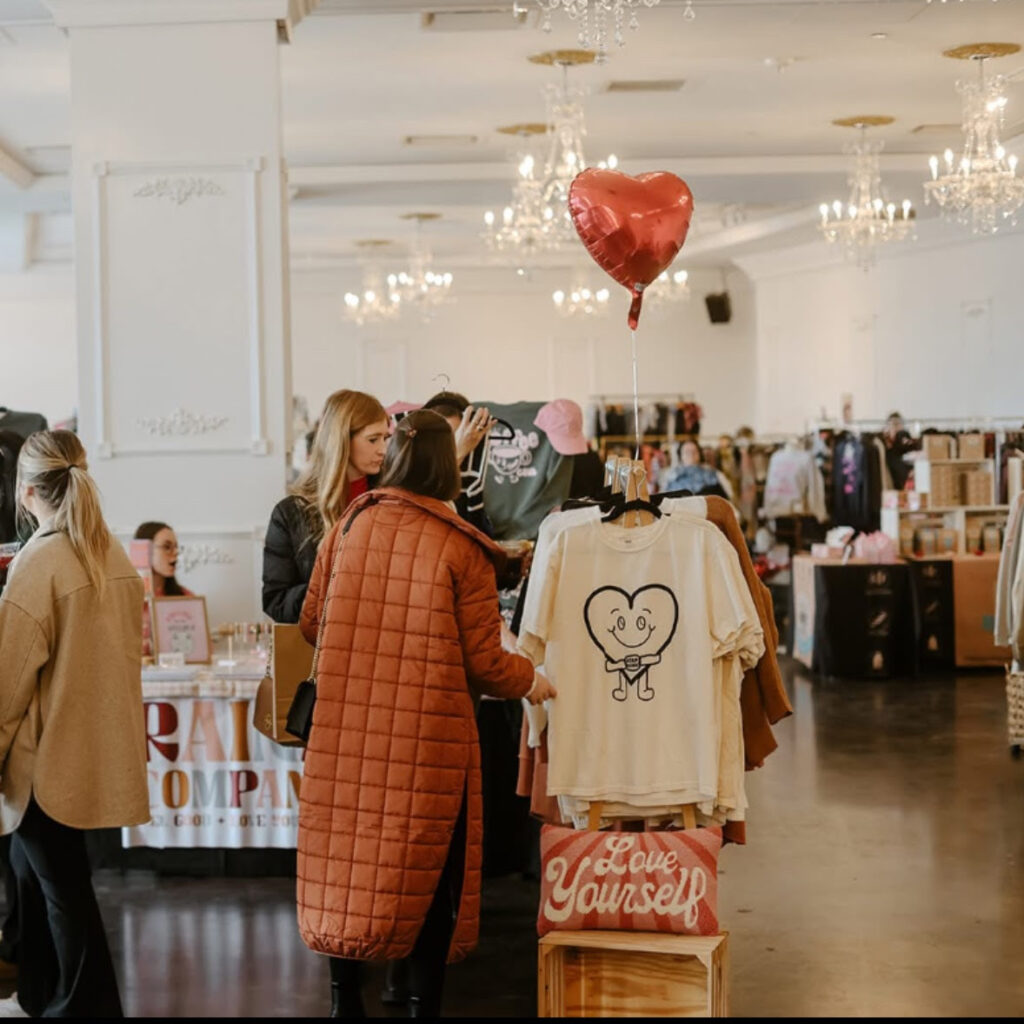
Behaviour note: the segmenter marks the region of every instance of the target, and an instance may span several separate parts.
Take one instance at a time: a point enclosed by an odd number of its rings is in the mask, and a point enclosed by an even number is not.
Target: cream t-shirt
[[[723,712],[723,675],[715,660],[735,655],[742,669],[755,665],[763,652],[763,635],[735,553],[715,525],[686,514],[664,516],[649,526],[628,528],[602,522],[596,510],[559,514],[574,520],[539,541],[520,633],[520,648],[538,665],[542,664],[560,694],[549,706],[549,794],[635,804],[717,803],[723,728],[736,718]]]

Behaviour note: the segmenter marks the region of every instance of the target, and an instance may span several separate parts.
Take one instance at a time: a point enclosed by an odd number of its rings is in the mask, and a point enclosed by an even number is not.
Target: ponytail
[[[53,529],[66,533],[74,551],[98,595],[102,596],[105,583],[105,561],[112,539],[103,517],[98,489],[88,472],[85,451],[76,435],[68,431],[41,431],[31,435],[24,443],[19,457],[18,474],[20,486],[33,486],[38,497],[52,512]]]

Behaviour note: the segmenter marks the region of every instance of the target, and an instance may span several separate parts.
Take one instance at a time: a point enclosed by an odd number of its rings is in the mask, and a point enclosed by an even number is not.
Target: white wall
[[[612,282],[612,309],[606,317],[582,324],[558,317],[551,299],[553,289],[566,286],[566,276],[549,271],[535,273],[532,281],[518,280],[512,270],[490,268],[458,272],[451,292],[456,300],[425,325],[411,315],[382,327],[360,329],[342,319],[342,295],[358,285],[351,272],[299,271],[292,273],[293,380],[296,394],[307,396],[313,417],[331,391],[342,386],[369,390],[387,404],[396,400],[423,401],[438,389],[437,374],[448,373],[452,388],[472,398],[505,402],[570,397],[585,405],[589,395],[632,393],[632,377],[627,292]],[[719,273],[691,274],[692,299],[665,317],[646,309],[637,332],[640,393],[672,394],[692,392],[705,408],[705,429],[731,431],[754,418],[755,372],[754,295],[744,275],[734,271],[728,277],[733,313],[731,324],[710,325],[703,300],[704,293],[722,289]]]
[[[800,430],[822,413],[837,416],[843,392],[853,393],[855,418],[877,419],[897,408],[907,419],[1024,416],[1024,295],[1020,269],[1024,261],[1024,233],[979,239],[940,225],[923,225],[923,241],[903,247],[867,273],[851,265],[824,261],[822,245],[751,257],[739,262],[756,281],[757,389],[758,428],[766,432]]]
[[[0,404],[13,409],[43,413],[51,424],[68,419],[76,408],[77,364],[73,273],[70,263],[54,267],[40,266],[22,273],[0,274]]]

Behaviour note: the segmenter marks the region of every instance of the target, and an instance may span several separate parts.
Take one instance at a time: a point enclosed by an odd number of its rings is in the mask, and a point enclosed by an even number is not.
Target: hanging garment
[[[744,527],[747,538],[752,540],[757,528],[757,482],[752,454],[747,444],[739,448],[739,500],[738,504],[744,523]]]
[[[47,418],[41,414],[30,412],[23,412],[12,410],[0,405],[0,429],[14,432],[24,438],[35,432],[48,429]]]
[[[871,439],[862,439],[853,434],[847,433],[837,436],[833,467],[833,522],[837,525],[850,526],[862,532],[873,532],[879,528],[881,497],[881,476],[877,455]]]
[[[506,439],[490,438],[487,469],[484,484],[484,506],[496,539],[534,539],[544,517],[569,496],[574,462],[556,452],[545,434],[533,424],[544,402],[522,402],[505,405],[482,401],[492,414],[512,427],[515,435]]]
[[[667,491],[686,490],[696,494],[706,487],[714,486],[719,484],[719,478],[717,473],[712,467],[702,464],[697,464],[688,466],[678,465],[663,475],[663,489]]]
[[[485,510],[484,493],[489,454],[490,437],[483,440],[464,460],[461,467],[461,480],[462,490],[456,501],[456,509],[462,518],[490,537],[493,536],[493,527]]]
[[[548,793],[594,800],[617,801],[635,806],[717,804],[723,735],[732,729],[732,760],[742,763],[742,738],[737,738],[738,710],[723,723],[724,672],[737,681],[743,670],[756,664],[764,650],[763,633],[734,552],[714,525],[687,515],[666,515],[649,526],[630,529],[600,521],[598,510],[578,510],[587,519],[558,533],[550,545],[537,544],[533,584],[526,599],[519,644],[537,665],[543,663],[560,696],[550,707]]]
[[[999,646],[1012,645],[1014,659],[1019,661],[1024,650],[1024,566],[1022,562],[1024,547],[1021,542],[1024,529],[1024,494],[1019,494],[1014,501],[1008,519],[998,566],[994,635],[994,643]]]
[[[764,495],[764,511],[768,518],[798,515],[812,515],[820,522],[825,522],[827,516],[824,497],[824,485],[821,473],[810,451],[788,446],[774,452],[769,460]]]

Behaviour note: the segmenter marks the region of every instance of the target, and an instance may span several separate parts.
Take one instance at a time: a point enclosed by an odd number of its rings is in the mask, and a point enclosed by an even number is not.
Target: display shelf
[[[959,458],[931,459],[924,459],[920,458],[908,460],[912,465],[921,462],[928,462],[933,465],[961,464],[974,465],[990,463],[994,460],[990,458],[986,457],[981,459]]]
[[[941,514],[960,512],[990,512],[1009,511],[1010,507],[1008,504],[997,504],[995,505],[960,505],[931,507],[916,509],[903,508],[895,509],[883,509],[883,511],[896,512],[902,515],[914,515]]]
[[[941,528],[956,531],[956,543],[954,551],[942,550],[928,553],[925,557],[932,557],[950,554],[970,554],[968,547],[968,520],[975,522],[980,518],[991,517],[1004,524],[1009,512],[1009,505],[993,504],[983,505],[944,506],[920,509],[886,508],[881,509],[881,532],[893,539],[902,555],[908,554],[901,542],[901,533],[903,528],[912,524],[927,524],[929,520],[941,524]]]
[[[921,493],[933,494],[939,492],[940,498],[956,497],[961,486],[954,478],[956,474],[956,467],[975,467],[988,476],[986,494],[977,493],[970,495],[976,499],[984,497],[989,503],[995,503],[997,496],[997,484],[994,458],[972,459],[952,458],[950,459],[919,459],[914,462],[914,490]],[[972,484],[963,485],[966,490],[970,491]],[[943,508],[959,506],[942,505]]]

